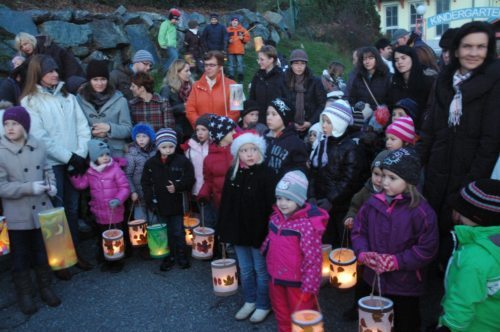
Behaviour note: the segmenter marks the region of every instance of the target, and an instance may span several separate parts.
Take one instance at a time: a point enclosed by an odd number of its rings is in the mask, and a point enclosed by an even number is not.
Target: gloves
[[[47,194],[51,197],[55,197],[57,194],[57,187],[53,185],[50,185],[49,183],[49,188],[47,192]]]
[[[378,258],[378,253],[374,252],[364,252],[359,255],[359,259],[358,260],[363,264],[367,266],[378,274],[384,272],[380,270],[378,265],[377,256]]]
[[[384,254],[377,254],[376,261],[377,261],[378,269],[382,272],[389,272],[394,271],[399,269],[397,260],[395,256],[396,255]]]
[[[35,181],[33,182],[32,183],[32,191],[34,195],[39,195],[45,192],[45,191],[49,190],[49,186],[46,185],[44,181]]]
[[[73,167],[73,170],[68,170],[70,171],[74,174],[80,175],[85,173],[88,168],[87,160],[78,155],[74,153],[72,153],[72,155],[68,163],[70,165],[69,166]]]
[[[328,199],[324,198],[323,199],[319,199],[317,202],[317,206],[329,212],[331,210],[332,206]]]
[[[115,208],[119,206],[121,203],[119,199],[113,199],[108,202],[108,203],[111,208]]]

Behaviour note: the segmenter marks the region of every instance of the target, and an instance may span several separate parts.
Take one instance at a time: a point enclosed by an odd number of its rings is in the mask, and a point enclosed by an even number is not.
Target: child
[[[273,310],[278,324],[279,332],[291,331],[291,313],[296,310],[317,308],[316,296],[318,295],[321,279],[322,254],[321,249],[321,238],[326,226],[329,217],[326,211],[306,202],[308,182],[306,176],[300,171],[293,171],[285,174],[276,187],[276,205],[270,219],[268,235],[261,248],[266,258],[267,268],[271,278],[269,286],[269,293]]]
[[[58,306],[61,302],[51,288],[51,271],[48,265],[48,261],[37,215],[38,212],[52,208],[50,198],[46,195],[53,196],[57,194],[54,175],[46,160],[47,155],[45,145],[42,141],[37,140],[29,134],[31,120],[28,113],[24,107],[16,106],[5,110],[2,121],[5,133],[0,141],[0,197],[2,201],[4,214],[6,218],[11,249],[12,261],[12,275],[17,295],[17,303],[24,314],[30,315],[36,312],[38,308],[34,305],[30,267],[34,266],[41,299],[50,306]]]
[[[195,181],[193,166],[185,156],[180,154],[175,153],[177,143],[176,132],[170,128],[162,128],[156,134],[156,146],[158,151],[155,156],[149,159],[145,164],[141,181],[144,194],[145,202],[149,209],[158,215],[160,222],[167,224],[168,241],[170,248],[170,255],[165,257],[160,267],[160,271],[167,271],[172,268],[176,259],[180,269],[188,269],[190,265],[186,250],[186,245],[183,226],[183,192],[191,191]]]
[[[245,303],[235,316],[236,320],[243,320],[249,317],[252,323],[260,323],[266,318],[270,311],[270,305],[268,295],[268,286],[269,278],[264,259],[258,251],[267,233],[267,224],[273,202],[274,188],[269,180],[267,168],[262,164],[266,149],[265,140],[254,131],[244,131],[235,135],[231,148],[233,163],[226,175],[222,195],[218,228],[218,232],[222,242],[234,245],[239,267]]]
[[[88,142],[90,165],[89,169],[82,175],[75,175],[70,178],[73,185],[77,190],[83,190],[90,187],[90,198],[89,206],[96,219],[100,233],[101,233],[113,226],[125,232],[125,226],[123,222],[124,212],[124,203],[130,195],[130,187],[126,175],[120,167],[123,162],[118,158],[114,160],[110,155],[110,148],[105,142],[93,139]],[[121,271],[124,265],[123,260],[120,260],[111,262],[107,261],[101,267],[102,272],[108,271],[112,273],[117,273]],[[96,256],[98,261],[104,260],[101,236],[98,239],[98,252]]]
[[[306,147],[308,154],[308,155],[312,153],[319,143],[321,139],[322,135],[322,131],[320,123],[319,122],[314,124],[309,128],[307,137],[306,138]]]
[[[389,298],[394,302],[394,325],[395,331],[420,331],[419,296],[423,295],[426,267],[436,257],[438,246],[438,233],[436,215],[430,206],[416,190],[420,168],[418,156],[410,150],[404,148],[391,152],[382,162],[383,178],[382,182],[384,191],[371,197],[361,208],[355,218],[352,233],[352,243],[359,262],[367,266],[364,270],[363,277],[364,281],[357,286],[365,289],[364,293],[369,294],[376,273],[380,279],[382,295]]]
[[[399,118],[386,128],[386,149],[392,151],[402,148],[410,145],[413,146],[415,141],[415,130],[414,126],[413,121],[410,116],[404,116]]]
[[[392,111],[392,123],[396,120],[401,117],[408,116],[412,118],[412,120],[414,120],[417,114],[418,110],[418,106],[416,102],[412,99],[410,98],[405,98],[400,100],[395,104],[395,105]]]
[[[253,100],[249,99],[244,101],[244,109],[240,112],[241,119],[239,125],[242,130],[249,129],[255,129],[259,135],[263,136],[267,128],[264,124],[258,122],[259,114],[259,106],[257,102]]]
[[[500,283],[499,279],[500,271],[500,180],[483,179],[472,182],[451,197],[449,202],[453,210],[453,219],[458,225],[454,227],[455,239],[458,244],[449,262],[445,282],[445,293],[442,303],[444,312],[440,319],[440,328],[436,331],[497,331],[500,325]]]
[[[132,128],[132,135],[131,135],[133,142],[129,145],[128,150],[125,156],[127,161],[125,172],[128,179],[131,191],[131,199],[134,204],[134,219],[146,219],[146,208],[143,197],[143,193],[141,185],[141,179],[145,162],[156,154],[155,143],[155,134],[153,129],[149,124],[139,123]]]

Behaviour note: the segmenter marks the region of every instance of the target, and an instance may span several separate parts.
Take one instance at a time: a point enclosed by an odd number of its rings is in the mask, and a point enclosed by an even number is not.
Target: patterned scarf
[[[179,92],[178,94],[180,99],[184,102],[186,102],[189,95],[191,91],[192,87],[192,86],[190,82],[183,82],[179,90]]]
[[[301,125],[304,124],[305,120],[305,115],[304,94],[306,90],[304,85],[305,77],[304,75],[295,75],[294,89],[296,93],[295,110],[295,116],[294,120],[297,124]]]
[[[468,72],[464,75],[460,74],[458,69],[453,76],[453,89],[455,90],[455,94],[450,104],[448,124],[450,127],[460,125],[460,118],[462,115],[462,94],[460,88],[461,83],[468,79],[472,74],[472,72]]]

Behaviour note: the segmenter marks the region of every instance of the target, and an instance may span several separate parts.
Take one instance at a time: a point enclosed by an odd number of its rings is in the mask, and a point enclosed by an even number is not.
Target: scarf
[[[90,91],[89,95],[89,99],[88,101],[95,107],[96,111],[99,111],[102,106],[112,97],[112,95],[108,93],[99,93],[94,91]]]
[[[180,88],[178,93],[179,97],[182,101],[182,102],[186,102],[188,97],[191,91],[192,87],[192,86],[190,82],[183,82]]]
[[[316,168],[318,168],[326,166],[328,162],[327,147],[327,145],[328,137],[324,136],[317,146],[313,151],[310,158],[312,162],[312,166]]]
[[[450,127],[460,125],[460,118],[462,115],[462,94],[460,89],[460,85],[466,80],[472,76],[472,72],[467,72],[466,74],[462,75],[458,69],[453,76],[453,87],[455,94],[450,104],[448,123]]]
[[[295,110],[295,116],[294,120],[298,125],[302,125],[305,121],[304,97],[305,90],[304,83],[305,75],[301,75],[299,76],[295,75],[294,89],[296,93]]]

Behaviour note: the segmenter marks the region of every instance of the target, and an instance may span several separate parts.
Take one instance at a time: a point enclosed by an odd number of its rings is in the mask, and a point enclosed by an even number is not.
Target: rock
[[[156,21],[160,21],[162,22],[167,19],[167,16],[152,12],[145,12],[141,11],[136,13],[146,16],[150,18],[151,20]]]
[[[260,36],[265,40],[269,39],[270,35],[270,33],[268,29],[263,25],[261,24],[257,24],[255,28],[250,32],[252,37],[259,36]]]
[[[279,44],[281,38],[280,37],[279,33],[273,28],[271,28],[271,30],[270,39],[274,41],[277,44]]]
[[[128,38],[126,36],[123,30],[118,26],[110,21],[106,20],[94,20],[88,24],[92,31],[92,39],[94,43],[95,48],[100,50],[105,49],[118,48],[123,47],[129,44]]]
[[[271,24],[275,26],[279,26],[281,21],[283,20],[283,16],[277,13],[270,11],[266,11],[264,14],[264,18]]]
[[[267,27],[268,23],[261,14],[253,12],[247,9],[240,9],[230,14],[233,15],[239,15],[242,17],[241,22],[244,27],[247,28],[250,26],[255,24],[256,22],[261,24]]]
[[[73,46],[75,47],[71,47],[71,50],[74,55],[81,58],[86,56],[90,54],[90,50],[88,47],[82,46]]]
[[[75,10],[73,14],[73,18],[72,22],[75,23],[81,24],[82,23],[88,23],[92,21],[94,19],[93,18],[90,12],[85,10]]]
[[[68,9],[67,10],[63,10],[53,11],[52,14],[51,20],[60,21],[67,21],[65,22],[71,21],[73,14],[72,10]]]
[[[16,51],[7,44],[3,42],[0,42],[0,72],[6,73],[10,72],[11,68],[11,62],[10,62],[16,53]]]
[[[127,35],[131,46],[130,53],[132,54],[139,50],[143,49],[149,51],[153,56],[156,63],[159,63],[160,59],[157,52],[155,45],[149,37],[147,29],[144,25],[126,25],[125,30]]]
[[[120,5],[114,12],[115,15],[119,15],[122,16],[126,14],[127,13],[127,9],[122,5]]]
[[[1,6],[0,9],[0,35],[6,37],[11,37],[15,36],[18,32],[26,32],[34,35],[38,35],[38,30],[32,19],[30,14],[20,11],[14,11],[6,7]],[[2,38],[3,41],[6,38]]]
[[[43,10],[33,9],[34,10],[29,10],[25,11],[26,13],[30,15],[33,21],[37,24],[39,24],[49,20],[52,18],[52,14],[48,11],[47,10]]]
[[[61,21],[48,21],[40,25],[41,32],[46,35],[52,38],[59,46],[64,47],[69,47],[83,45],[88,43],[92,34],[92,30],[88,24],[80,25],[75,24]]]
[[[126,13],[120,17],[122,18],[122,19],[125,25],[136,24],[142,24],[143,22],[141,15],[140,15],[136,13]]]
[[[82,62],[86,63],[90,62],[92,60],[109,60],[109,57],[101,51],[96,50],[94,51]]]

